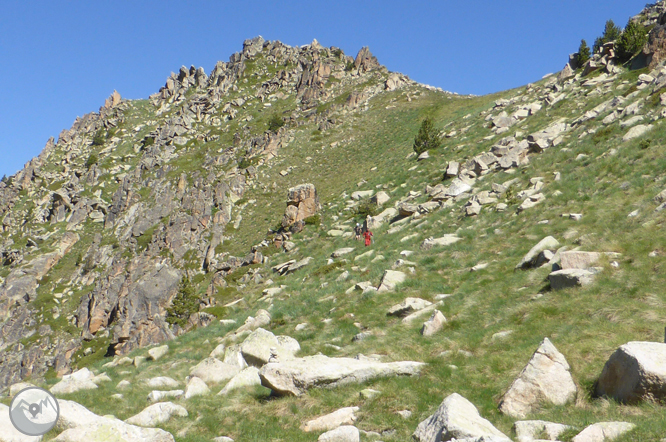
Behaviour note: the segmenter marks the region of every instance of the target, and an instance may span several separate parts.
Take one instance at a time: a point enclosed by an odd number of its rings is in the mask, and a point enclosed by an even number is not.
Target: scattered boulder
[[[359,431],[356,427],[348,425],[344,425],[346,426],[341,426],[335,429],[322,434],[318,437],[318,442],[360,442],[360,435]]]
[[[518,421],[514,423],[514,430],[515,430],[518,442],[531,442],[542,439],[546,436],[547,440],[556,441],[562,433],[572,428],[572,427],[566,425],[539,420],[531,420],[527,421]]]
[[[380,191],[370,199],[379,206],[381,206],[388,202],[390,200],[390,196],[384,191]]]
[[[124,442],[174,442],[173,436],[164,430],[151,428],[142,428],[111,417],[104,417],[97,415],[78,403],[59,399],[60,416],[56,425],[57,430],[65,430],[53,441],[64,442],[83,442],[109,440],[109,435],[114,436],[113,441]],[[0,422],[4,413],[0,413]],[[40,440],[42,438],[29,440]]]
[[[441,330],[446,322],[446,318],[439,310],[435,310],[434,312],[428,321],[424,322],[421,332],[422,336],[431,336]]]
[[[212,383],[219,383],[227,381],[235,376],[240,370],[238,367],[225,363],[217,359],[209,357],[203,360],[198,364],[190,369],[190,375],[199,378],[207,384]]]
[[[259,370],[255,367],[247,367],[231,379],[218,394],[221,395],[226,395],[232,391],[239,389],[247,389],[247,388],[261,385],[261,380],[259,376]]]
[[[635,403],[642,400],[661,401],[666,398],[666,344],[655,342],[630,342],[623,345],[614,352],[605,364],[596,386],[596,394],[600,396],[607,396],[624,403]]]
[[[323,416],[309,421],[304,424],[302,428],[304,432],[325,431],[329,431],[344,425],[353,425],[357,419],[355,412],[359,410],[359,407],[345,407]]]
[[[169,349],[168,345],[163,345],[151,349],[147,352],[152,360],[156,361],[167,354]]]
[[[587,427],[580,433],[573,438],[571,442],[598,442],[611,441],[634,429],[635,425],[631,423],[623,422],[600,422]]]
[[[594,281],[595,275],[602,269],[598,268],[592,268],[588,269],[572,269],[560,270],[550,273],[548,277],[552,290],[558,290],[572,287],[589,285]]]
[[[259,328],[251,333],[241,345],[241,350],[244,360],[251,366],[261,367],[270,361],[272,357],[280,361],[292,359],[296,352],[300,351],[300,344],[294,339],[287,336],[281,336],[277,337],[272,333],[262,328]]]
[[[577,390],[570,372],[570,367],[565,358],[555,347],[547,337],[542,342],[518,377],[512,384],[500,402],[499,408],[501,412],[516,418],[522,418],[538,409],[541,404],[563,405],[570,401],[575,399]]]
[[[388,311],[387,315],[390,316],[404,317],[416,311],[421,310],[426,307],[432,305],[432,302],[419,298],[407,297],[402,303],[392,306]]]
[[[395,290],[396,286],[404,282],[406,278],[406,274],[402,272],[398,271],[390,270],[385,270],[384,274],[381,281],[377,291],[380,292],[385,292]]]
[[[180,397],[184,394],[183,390],[154,390],[149,393],[148,398],[147,396],[148,401],[155,403],[167,398],[176,398]]]
[[[71,394],[83,390],[98,389],[97,385],[93,382],[94,374],[86,368],[83,368],[71,374],[63,376],[62,380],[54,385],[50,390],[54,395],[59,394]]]
[[[188,416],[188,412],[184,407],[168,402],[160,402],[149,406],[139,413],[125,420],[128,424],[144,427],[153,427],[168,421],[174,416],[184,417]]]
[[[652,129],[654,125],[646,125],[640,124],[631,128],[623,137],[623,141],[628,141],[632,139],[637,138],[643,135]]]
[[[347,248],[343,248],[335,250],[331,255],[332,258],[337,258],[350,253],[354,251],[356,249],[353,247],[345,247]]]
[[[156,377],[147,380],[146,383],[147,386],[153,388],[177,388],[180,384],[172,378],[168,377]]]
[[[453,234],[447,234],[442,237],[438,238],[428,238],[422,242],[420,246],[421,250],[429,250],[436,246],[447,246],[455,243],[463,239]]]
[[[420,423],[411,437],[418,442],[434,442],[449,441],[454,439],[473,440],[483,437],[495,437],[497,441],[510,442],[509,438],[498,430],[487,420],[481,417],[476,407],[466,399],[457,393],[454,393],[445,398],[435,413]]]
[[[195,376],[190,378],[187,384],[184,395],[185,399],[188,399],[192,397],[206,395],[210,393],[210,390],[206,384],[203,380]]]
[[[560,244],[555,238],[551,236],[547,236],[534,246],[522,259],[516,266],[516,269],[525,269],[535,267],[537,266],[538,258],[541,253],[547,250],[553,249],[557,249]]]
[[[373,378],[400,375],[417,375],[425,365],[424,363],[408,361],[384,363],[371,360],[363,360],[348,358],[332,358],[322,355],[297,358],[284,362],[266,364],[259,372],[262,385],[273,390],[273,394],[298,396],[305,393],[309,388],[318,387],[326,387],[331,388],[345,384],[363,382]]]

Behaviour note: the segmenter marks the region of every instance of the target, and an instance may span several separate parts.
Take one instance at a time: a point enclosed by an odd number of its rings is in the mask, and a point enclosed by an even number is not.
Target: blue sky
[[[241,50],[243,40],[258,35],[294,46],[308,44],[315,38],[324,46],[336,46],[353,56],[363,46],[367,46],[389,70],[401,72],[417,81],[460,93],[485,94],[519,86],[540,79],[544,74],[560,70],[584,37],[591,46],[609,18],[622,26],[645,6],[646,0],[522,0],[358,1],[314,2],[295,1],[279,2],[255,0],[251,2],[209,1],[42,1],[1,0],[0,16],[0,176],[13,174],[41,151],[50,136],[57,137],[61,130],[70,127],[76,117],[99,109],[108,95],[115,89],[125,98],[146,98],[161,87],[169,74],[184,65],[203,66],[208,73],[219,59],[227,61],[231,53]]]

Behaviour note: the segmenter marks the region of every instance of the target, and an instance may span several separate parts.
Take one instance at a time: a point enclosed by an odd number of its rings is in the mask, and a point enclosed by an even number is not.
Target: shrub
[[[92,145],[95,146],[101,146],[104,144],[105,140],[105,139],[102,133],[102,130],[99,130],[94,136],[92,141]]]
[[[171,306],[167,309],[166,320],[169,324],[177,324],[183,328],[189,319],[190,315],[199,311],[199,301],[194,288],[191,283],[187,278],[183,277],[180,283],[179,291],[172,301]]]
[[[379,206],[374,202],[370,199],[365,199],[360,201],[354,211],[355,216],[360,216],[364,218],[368,216],[368,215],[374,217],[379,213]]]
[[[644,139],[639,142],[639,148],[642,149],[647,149],[650,147],[652,140],[648,138],[649,139]]]
[[[604,34],[596,39],[593,48],[593,52],[596,53],[599,51],[604,44],[612,41],[616,41],[621,35],[621,30],[612,20],[608,20],[605,25]]]
[[[645,27],[634,21],[630,20],[622,33],[616,42],[615,49],[618,58],[623,62],[625,62],[629,60],[641,50],[647,41],[647,31]]]
[[[97,155],[93,153],[88,158],[85,164],[86,167],[89,168],[93,165],[98,163],[98,157]]]
[[[279,129],[285,125],[284,121],[278,114],[274,114],[274,115],[270,117],[268,124],[268,129],[272,132],[277,133]]]
[[[580,44],[576,58],[577,66],[581,67],[589,60],[591,55],[589,47],[584,39],[582,39]]]
[[[353,70],[354,68],[354,63],[350,61],[346,64],[345,69],[345,71],[349,72]]]
[[[441,143],[441,139],[437,130],[435,129],[431,118],[427,117],[423,121],[418,133],[415,138],[413,148],[416,153],[420,154],[430,149],[435,149],[439,147]]]
[[[312,225],[319,226],[321,223],[321,216],[318,214],[316,214],[304,219],[305,224],[308,225]]]
[[[153,137],[147,136],[143,139],[142,143],[144,148],[147,147],[151,146],[153,145],[155,140]]]

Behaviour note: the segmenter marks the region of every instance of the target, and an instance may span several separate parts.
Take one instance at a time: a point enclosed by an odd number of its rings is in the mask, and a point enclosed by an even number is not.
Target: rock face
[[[570,368],[565,358],[554,346],[549,339],[545,338],[530,360],[526,367],[524,368],[505,394],[500,403],[499,408],[502,413],[518,418],[523,418],[528,414],[535,411],[542,404],[563,405],[570,401],[575,399],[577,389],[570,373]]]
[[[184,417],[188,416],[188,412],[184,407],[168,402],[160,402],[149,406],[138,414],[127,419],[126,420],[127,423],[143,427],[153,427],[168,421],[171,417],[176,416]]]
[[[319,199],[314,185],[307,183],[288,189],[288,196],[287,207],[282,222],[282,227],[289,227],[299,222],[316,214],[320,209]]]
[[[596,395],[610,397],[624,403],[635,403],[642,400],[655,400],[660,401],[666,398],[666,344],[654,342],[630,342],[623,345],[613,353],[605,365],[597,383]]]
[[[324,431],[328,431],[344,425],[353,425],[357,419],[355,412],[359,410],[359,407],[345,407],[323,416],[309,421],[303,425],[302,429],[306,432]]]
[[[262,385],[273,390],[273,394],[298,396],[305,393],[309,388],[318,387],[326,387],[330,388],[351,383],[356,383],[379,377],[402,375],[417,375],[425,365],[424,363],[407,361],[401,362],[382,363],[377,361],[346,358],[331,358],[321,355],[298,358],[286,362],[266,364],[259,372]]]
[[[412,436],[417,442],[441,442],[453,440],[468,439],[476,440],[482,437],[494,437],[496,441],[510,442],[509,438],[498,430],[488,421],[480,416],[475,406],[461,395],[455,393],[445,398],[435,413],[420,423]]]
[[[624,422],[600,422],[587,427],[580,433],[573,438],[571,442],[598,442],[611,441],[632,430],[635,428],[635,424]]]

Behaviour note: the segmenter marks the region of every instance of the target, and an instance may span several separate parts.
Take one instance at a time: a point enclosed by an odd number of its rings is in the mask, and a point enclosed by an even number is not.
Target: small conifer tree
[[[647,41],[647,31],[645,27],[634,21],[630,20],[617,41],[615,46],[616,54],[620,61],[625,62],[629,60],[641,50]]]
[[[591,55],[589,46],[588,46],[586,40],[582,39],[579,47],[576,60],[578,67],[582,67],[590,58]]]
[[[621,30],[612,20],[608,20],[605,25],[605,27],[603,35],[595,40],[593,51],[595,53],[599,52],[599,51],[604,44],[610,42],[615,41],[619,38],[621,34]]]
[[[416,153],[420,154],[428,150],[439,148],[441,141],[438,131],[435,129],[431,118],[427,116],[423,121],[418,133],[415,138],[413,148]]]

